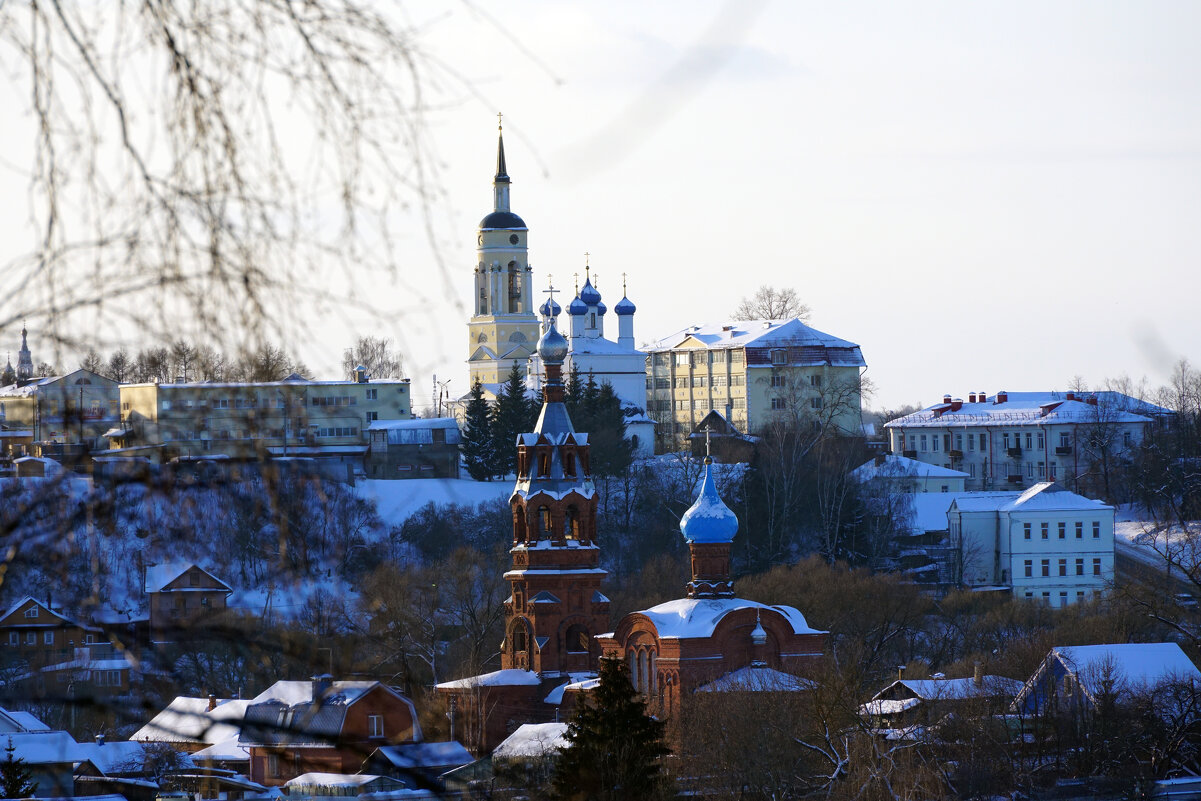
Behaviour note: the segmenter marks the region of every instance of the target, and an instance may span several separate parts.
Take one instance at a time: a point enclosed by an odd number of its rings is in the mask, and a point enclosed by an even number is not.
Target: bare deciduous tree
[[[789,319],[798,317],[807,322],[811,313],[810,307],[802,302],[794,288],[776,288],[769,285],[761,285],[751,297],[744,297],[733,313],[734,318],[740,320],[773,319]]]
[[[366,368],[367,375],[372,378],[383,379],[398,379],[404,377],[402,357],[393,347],[391,339],[369,336],[364,336],[357,339],[354,346],[344,351],[342,364],[345,377],[354,380],[357,367],[362,366]]]

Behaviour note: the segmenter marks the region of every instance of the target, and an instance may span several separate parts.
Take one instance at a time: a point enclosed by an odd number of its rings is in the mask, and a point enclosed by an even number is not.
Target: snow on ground
[[[388,525],[401,525],[412,515],[428,503],[464,505],[474,507],[481,503],[493,501],[499,499],[507,501],[513,491],[514,481],[510,479],[482,482],[466,479],[435,479],[381,480],[358,480],[353,490],[361,497],[375,502],[381,519]]]
[[[1190,521],[1184,524],[1178,523],[1160,524],[1151,519],[1143,508],[1129,504],[1124,504],[1117,507],[1115,514],[1115,552],[1155,568],[1163,568],[1165,564],[1164,556],[1156,550],[1168,546],[1174,548],[1189,534],[1193,543],[1201,544],[1201,521]]]

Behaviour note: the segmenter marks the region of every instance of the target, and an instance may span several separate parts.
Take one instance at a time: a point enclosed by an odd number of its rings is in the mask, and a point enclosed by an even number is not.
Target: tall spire
[[[503,141],[503,135],[502,114],[498,112],[498,145],[497,164],[495,180],[500,181],[508,182],[509,178],[506,165]]]
[[[23,322],[21,333],[21,348],[19,352],[17,369],[16,373],[18,384],[32,380],[34,371],[32,356],[27,343],[27,329]]]

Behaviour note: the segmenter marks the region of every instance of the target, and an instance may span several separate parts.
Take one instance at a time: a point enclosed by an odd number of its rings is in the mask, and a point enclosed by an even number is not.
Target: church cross
[[[503,115],[500,111],[497,115],[498,119],[498,131],[503,131]]]
[[[556,290],[553,285],[552,275],[548,273],[548,289],[542,291],[549,296],[549,302],[552,306],[554,302],[553,297],[555,293],[562,290]]]
[[[578,296],[579,291],[578,278],[578,272],[574,272],[573,275],[575,286],[575,291]]]
[[[706,458],[711,458],[711,435],[712,429],[711,425],[706,425],[705,430],[705,436]]]
[[[627,295],[626,283],[627,275],[624,271],[622,274],[623,284],[622,283],[623,292],[623,296]]]

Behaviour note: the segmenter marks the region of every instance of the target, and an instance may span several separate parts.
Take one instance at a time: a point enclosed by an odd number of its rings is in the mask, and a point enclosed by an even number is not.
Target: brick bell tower
[[[552,286],[550,302],[543,306],[547,327],[537,346],[545,370],[544,403],[534,431],[518,436],[517,482],[510,503],[513,515],[512,567],[503,577],[510,582],[511,595],[505,605],[506,623],[501,657],[502,668],[533,670],[546,679],[572,672],[594,672],[600,652],[593,636],[610,629],[609,602],[599,589],[607,573],[599,567],[599,549],[596,543],[597,496],[590,475],[588,435],[574,430],[565,405],[562,365],[569,346],[564,336],[557,331]]]

